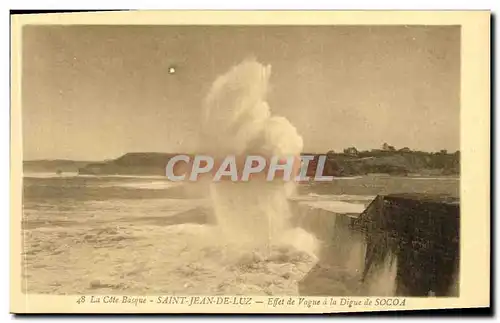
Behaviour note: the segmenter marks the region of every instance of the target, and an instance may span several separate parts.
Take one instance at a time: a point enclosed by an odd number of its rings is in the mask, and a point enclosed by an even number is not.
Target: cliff
[[[165,175],[165,168],[170,158],[171,158],[179,154],[176,153],[128,153],[118,158],[110,161],[95,163],[90,163],[79,169],[79,174],[92,174],[97,175],[101,174],[112,175],[156,175],[160,176]]]

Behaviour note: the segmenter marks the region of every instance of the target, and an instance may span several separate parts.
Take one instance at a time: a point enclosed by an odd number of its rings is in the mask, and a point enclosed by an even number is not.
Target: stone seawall
[[[353,197],[348,197],[338,201],[304,200],[292,200],[293,223],[316,235],[321,245],[318,264],[302,282],[301,293],[305,295],[366,296],[458,296],[460,233],[460,209],[458,199],[446,196],[414,194],[394,194],[363,199]],[[340,280],[345,280],[342,284],[333,283]]]

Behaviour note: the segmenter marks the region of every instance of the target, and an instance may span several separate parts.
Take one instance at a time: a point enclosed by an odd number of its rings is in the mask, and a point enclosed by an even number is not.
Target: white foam
[[[60,174],[55,173],[51,172],[26,172],[22,174],[24,178],[53,178],[70,177],[74,177],[78,176],[78,172],[64,172]]]
[[[181,185],[180,183],[176,183],[163,181],[141,181],[139,182],[118,182],[108,183],[100,185],[102,187],[122,187],[126,188],[145,189],[157,190],[168,189],[177,186]]]
[[[312,209],[319,209],[324,210],[330,212],[334,214],[351,215],[356,215],[361,213],[366,209],[364,204],[344,202],[342,201],[326,201],[322,200],[324,201],[319,201],[299,202],[299,205],[305,206]]]
[[[77,172],[64,172],[60,174],[55,173],[51,172],[25,172],[22,177],[29,178],[50,178],[73,177],[97,178],[125,178],[148,179],[166,179],[166,176],[148,175],[130,175],[108,174],[110,175],[104,174],[95,175],[91,174],[80,174]]]
[[[454,181],[458,181],[461,179],[458,177],[407,177],[407,178],[415,180],[447,180]]]
[[[303,147],[303,140],[293,125],[284,117],[273,115],[266,99],[271,67],[263,65],[254,60],[245,60],[215,80],[206,98],[203,108],[204,119],[202,125],[200,149],[210,155],[223,157],[229,154],[257,154],[282,157],[299,156]],[[283,238],[289,227],[290,210],[287,197],[294,193],[294,182],[261,182],[255,180],[245,183],[220,182],[209,184],[214,209],[220,229],[230,240],[252,242],[258,245],[272,243]]]
[[[355,195],[337,194],[339,195],[323,194],[310,193],[306,195],[298,195],[289,197],[290,200],[295,201],[370,201],[374,200],[376,196],[372,195]]]

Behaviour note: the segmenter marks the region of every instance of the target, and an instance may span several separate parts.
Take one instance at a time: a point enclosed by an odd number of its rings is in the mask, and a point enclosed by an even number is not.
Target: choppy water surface
[[[189,294],[232,295],[236,294],[257,295],[290,295],[328,293],[334,295],[353,295],[365,293],[359,286],[359,264],[354,264],[350,254],[360,252],[361,245],[346,243],[353,237],[345,237],[344,244],[337,239],[325,242],[326,237],[313,234],[314,228],[290,229],[283,234],[283,239],[267,243],[252,244],[221,233],[211,210],[211,201],[194,189],[171,185],[162,179],[125,177],[48,177],[43,178],[25,177],[23,200],[23,290],[32,293],[68,294],[83,293]],[[341,180],[317,187],[300,186],[296,198],[304,200],[335,200],[347,196],[367,196],[382,193],[404,191],[411,187],[412,191],[458,193],[458,181],[447,179],[418,180],[407,178],[362,177],[349,180]],[[324,249],[312,253],[316,238]],[[332,262],[326,258],[338,259]]]

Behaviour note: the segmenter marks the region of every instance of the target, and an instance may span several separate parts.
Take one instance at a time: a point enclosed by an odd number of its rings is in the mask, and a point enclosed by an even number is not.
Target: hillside
[[[460,157],[459,153],[450,154],[442,152],[436,153],[403,151],[373,151],[371,152],[360,152],[355,156],[344,154],[328,154],[329,159],[338,165],[336,167],[341,175],[345,176],[360,175],[371,173],[383,173],[397,175],[408,175],[412,174],[427,175],[458,175],[460,171]]]
[[[103,174],[138,175],[159,175],[157,176],[165,175],[165,167],[167,164],[169,159],[178,154],[174,153],[128,153],[118,158],[110,161],[87,164],[79,169],[79,174],[95,174],[93,175]]]
[[[408,175],[412,174],[427,175],[454,175],[459,174],[460,166],[459,154],[416,152],[386,151],[373,151],[369,152],[361,152],[355,155],[340,153],[328,153],[326,167],[323,175],[340,176],[350,176],[363,175],[371,173],[382,173],[394,175]],[[82,165],[78,172],[82,174],[113,174],[136,175],[164,175],[166,165],[169,159],[178,154],[168,153],[128,153],[118,158],[110,161]],[[312,162],[308,172],[309,176],[314,175],[316,164]],[[310,154],[304,153],[304,155],[314,155],[318,157],[322,154]]]

